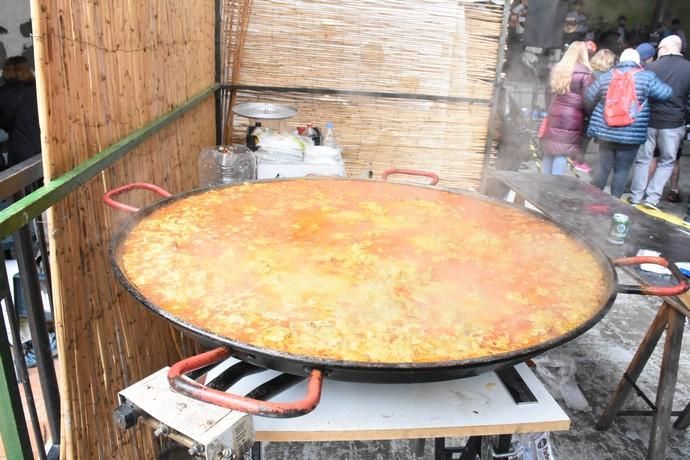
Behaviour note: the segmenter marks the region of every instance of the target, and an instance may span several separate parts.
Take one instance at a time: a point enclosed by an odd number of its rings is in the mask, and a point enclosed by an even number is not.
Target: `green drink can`
[[[629,231],[630,220],[628,216],[624,214],[620,213],[615,213],[612,218],[611,225],[607,241],[613,244],[617,244],[619,245],[623,243]]]

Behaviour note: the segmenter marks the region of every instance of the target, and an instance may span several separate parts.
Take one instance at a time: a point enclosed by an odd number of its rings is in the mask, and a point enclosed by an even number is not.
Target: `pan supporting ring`
[[[189,372],[208,366],[230,357],[230,351],[226,348],[221,347],[185,359],[173,365],[168,372],[168,380],[172,388],[177,392],[192,398],[229,409],[239,411],[253,415],[278,418],[288,418],[304,415],[312,411],[319,404],[323,380],[323,371],[315,369],[311,371],[307,383],[307,393],[303,399],[291,402],[270,402],[216,390],[206,386],[185,376]]]

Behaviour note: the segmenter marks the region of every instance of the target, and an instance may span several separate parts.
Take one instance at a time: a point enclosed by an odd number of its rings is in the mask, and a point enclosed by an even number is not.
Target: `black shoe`
[[[24,355],[25,361],[27,368],[34,368],[37,364],[36,356],[33,347],[32,341],[28,341],[23,345],[24,349]],[[58,353],[57,346],[57,340],[55,332],[49,332],[48,336],[51,353],[53,357],[56,357]]]
[[[670,190],[667,196],[667,201],[674,203],[677,203],[681,201],[681,197],[679,191],[677,190]]]

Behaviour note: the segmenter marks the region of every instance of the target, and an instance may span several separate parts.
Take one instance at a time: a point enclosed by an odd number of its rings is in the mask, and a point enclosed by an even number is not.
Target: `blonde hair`
[[[6,81],[21,81],[25,82],[34,80],[34,75],[29,63],[28,59],[22,56],[14,56],[7,59],[4,64],[2,77]]]
[[[590,62],[591,64],[592,70],[599,72],[606,72],[614,66],[616,58],[616,54],[612,51],[608,49],[601,49],[593,56]]]
[[[592,71],[589,62],[588,51],[585,43],[580,41],[576,41],[569,46],[563,57],[552,69],[550,81],[550,86],[553,93],[563,95],[569,92],[572,79],[576,64],[580,64]]]

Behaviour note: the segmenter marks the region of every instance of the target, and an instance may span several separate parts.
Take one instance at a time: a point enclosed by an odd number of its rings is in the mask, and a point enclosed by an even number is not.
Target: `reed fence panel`
[[[248,121],[231,115],[230,107],[236,103],[251,101],[274,101],[295,105],[301,113],[290,124],[313,122],[322,128],[328,120],[334,122],[339,141],[345,148],[344,155],[348,172],[357,176],[372,171],[377,175],[385,168],[398,167],[428,169],[440,173],[443,187],[477,188],[481,178],[499,47],[503,6],[487,2],[467,0],[380,1],[372,0],[225,0],[234,14],[228,25],[223,81],[241,89],[225,92],[225,140],[241,141]],[[399,94],[400,98],[382,97],[376,93]],[[261,91],[247,91],[246,87],[264,87]],[[318,94],[339,91],[351,94]],[[266,88],[281,89],[277,93]]]
[[[215,144],[215,104],[212,97],[144,142],[141,146],[49,210],[50,240],[59,351],[62,424],[61,459],[154,458],[156,447],[149,430],[120,431],[111,420],[119,390],[187,354],[192,346],[167,324],[137,303],[115,280],[108,257],[109,241],[118,224],[128,217],[105,207],[100,197],[109,189],[134,181],[154,182],[176,193],[196,185],[196,158],[202,147]],[[210,86],[215,80],[214,28],[216,19],[213,0],[123,2],[118,0],[86,1],[54,0],[31,0],[43,149],[45,181],[50,181]],[[123,199],[140,205],[155,198],[143,193],[133,193]]]

